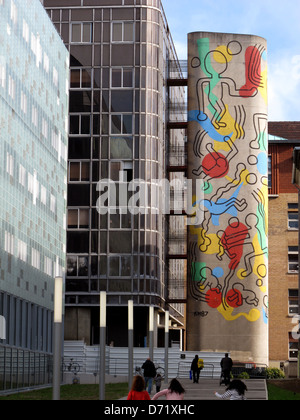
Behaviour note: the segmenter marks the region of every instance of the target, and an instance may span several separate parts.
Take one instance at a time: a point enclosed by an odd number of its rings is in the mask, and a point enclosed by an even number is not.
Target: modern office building
[[[135,308],[135,346],[143,346],[147,343],[149,306],[155,306],[155,345],[163,344],[164,334],[164,310],[170,308],[172,320],[180,327],[183,314],[182,304],[174,302],[168,307],[168,298],[174,295],[174,287],[183,289],[182,282],[184,277],[185,263],[180,259],[176,262],[174,256],[167,258],[169,251],[167,239],[169,230],[184,229],[184,216],[178,221],[160,211],[151,189],[156,181],[176,177],[183,178],[184,173],[167,171],[170,155],[169,150],[184,150],[184,130],[167,131],[170,115],[169,102],[184,101],[184,87],[168,88],[169,62],[177,73],[176,78],[182,77],[167,23],[160,0],[44,0],[43,4],[70,53],[70,123],[69,144],[67,253],[65,335],[66,340],[83,340],[88,344],[97,344],[99,340],[99,291],[107,291],[107,344],[118,346],[127,345],[127,310],[128,300],[133,299]],[[117,191],[117,206],[123,206],[124,212],[119,209],[114,213],[99,214],[99,201],[105,192],[105,188],[101,191],[98,183],[107,179],[113,181]],[[126,208],[128,201],[140,190],[135,188],[127,194],[121,199],[119,193],[122,184],[140,179],[147,191],[145,203],[139,201],[137,214],[133,214]],[[171,328],[171,337],[179,339],[179,331],[175,332]]]
[[[300,146],[300,122],[269,122],[269,129],[269,249],[270,253],[269,276],[269,313],[270,365],[283,368],[288,376],[297,376],[298,347],[298,319],[299,307],[298,300],[299,286],[298,282],[299,274],[299,265],[298,261],[299,253],[298,194],[297,188],[292,184],[293,152],[294,148]]]
[[[66,240],[67,145],[69,54],[39,0],[0,0],[0,15],[1,38],[0,47],[0,157],[1,161],[0,178],[0,314],[1,318],[0,337],[0,390],[25,387],[50,382],[51,366],[54,277],[62,274],[65,266]]]

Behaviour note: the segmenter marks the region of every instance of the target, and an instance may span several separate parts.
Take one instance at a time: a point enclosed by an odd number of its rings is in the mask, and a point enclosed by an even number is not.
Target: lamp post
[[[300,311],[300,147],[295,147],[293,153],[293,163],[292,182],[298,190],[298,247],[298,364],[297,375],[300,379],[300,337],[299,333]]]
[[[105,360],[106,338],[106,300],[107,300],[106,296],[106,292],[101,292],[100,295],[100,355],[100,359],[99,382],[99,400],[104,402],[105,398]]]
[[[151,306],[149,308],[149,356],[152,361],[153,361],[154,355],[154,308],[155,307]]]
[[[56,277],[54,287],[54,317],[53,340],[53,392],[52,397],[53,401],[60,401],[61,370],[62,344],[62,335],[63,301],[63,277]]]
[[[128,304],[128,362],[129,360],[128,367],[128,376],[129,390],[131,389],[133,380],[133,333],[134,325],[133,327],[134,321],[134,310],[133,301],[129,299]]]
[[[169,347],[169,311],[166,311],[165,314],[165,383],[168,383],[168,365]]]

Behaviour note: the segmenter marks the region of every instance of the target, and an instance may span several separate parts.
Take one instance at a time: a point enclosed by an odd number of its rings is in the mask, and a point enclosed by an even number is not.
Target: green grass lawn
[[[282,401],[291,400],[289,401],[296,400],[300,400],[300,394],[292,391],[281,388],[273,384],[269,383],[268,384],[268,389],[269,401]]]
[[[99,385],[65,385],[61,387],[61,400],[74,400],[78,401],[83,400],[99,400]],[[3,400],[52,400],[52,388],[46,388],[48,389],[35,390],[37,391],[24,392],[7,396],[0,397],[0,401]],[[106,392],[105,396],[106,400],[117,400],[128,395],[128,383],[122,383],[120,384],[106,384]]]

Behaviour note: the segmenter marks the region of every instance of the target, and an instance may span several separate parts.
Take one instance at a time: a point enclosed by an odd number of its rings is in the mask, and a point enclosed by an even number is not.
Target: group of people
[[[127,400],[152,400],[150,396],[154,379],[156,383],[156,393],[152,399],[153,401],[165,396],[166,400],[183,400],[184,398],[185,390],[177,379],[173,379],[170,383],[168,388],[160,392],[162,378],[156,374],[156,370],[153,363],[149,358],[143,365],[145,380],[142,376],[135,376],[133,382],[131,390],[128,395]],[[245,400],[245,393],[247,389],[246,385],[241,380],[235,380],[231,381],[231,372],[233,364],[232,360],[227,353],[221,361],[222,375],[220,384],[224,383],[227,386],[225,394],[220,394],[215,391],[215,396],[221,399],[240,400]],[[204,362],[196,355],[191,365],[191,370],[194,383],[199,383],[200,372],[204,367]]]

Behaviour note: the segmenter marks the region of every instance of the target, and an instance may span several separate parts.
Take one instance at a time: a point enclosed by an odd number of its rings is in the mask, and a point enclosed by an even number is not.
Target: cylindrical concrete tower
[[[235,360],[268,364],[268,244],[267,240],[268,218],[268,209],[267,60],[266,40],[255,36],[200,32],[188,34],[188,69],[188,108],[189,112],[188,135],[188,179],[203,179],[204,196],[198,197],[194,194],[193,203],[204,211],[203,220],[189,226],[188,263],[187,348],[194,351],[229,351]]]

